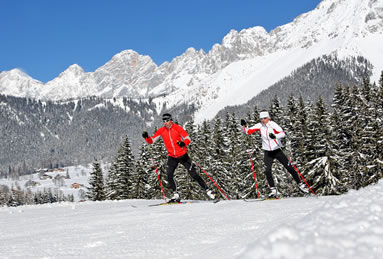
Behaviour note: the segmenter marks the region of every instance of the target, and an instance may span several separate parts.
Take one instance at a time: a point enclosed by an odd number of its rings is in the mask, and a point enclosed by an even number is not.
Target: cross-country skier
[[[199,184],[206,192],[209,198],[215,199],[215,195],[207,186],[204,180],[197,174],[196,169],[194,164],[190,158],[187,153],[187,147],[191,142],[190,138],[187,132],[180,126],[174,123],[173,122],[171,114],[167,113],[162,115],[162,119],[164,123],[164,126],[157,130],[154,135],[150,137],[146,131],[142,134],[148,144],[152,144],[162,137],[166,148],[168,152],[167,173],[167,178],[170,185],[173,191],[173,194],[170,200],[172,202],[180,202],[180,196],[177,190],[177,185],[174,179],[174,173],[179,163],[181,163],[187,170],[192,178],[196,180]]]
[[[286,168],[298,185],[299,189],[304,193],[308,193],[309,191],[305,184],[301,180],[297,173],[287,158],[282,151],[281,148],[283,146],[280,139],[285,137],[286,135],[282,128],[278,124],[271,120],[269,113],[266,111],[262,111],[260,114],[260,121],[262,122],[256,124],[252,127],[248,128],[247,123],[244,119],[241,119],[241,124],[244,128],[246,133],[249,135],[253,133],[258,131],[260,133],[262,140],[262,147],[264,150],[264,154],[265,174],[270,188],[270,192],[268,197],[273,198],[278,196],[277,187],[276,189],[272,175],[272,165],[275,158]]]

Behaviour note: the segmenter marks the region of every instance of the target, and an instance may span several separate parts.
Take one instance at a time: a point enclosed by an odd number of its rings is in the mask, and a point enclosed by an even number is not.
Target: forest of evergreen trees
[[[53,190],[50,188],[42,190],[44,191],[32,192],[30,189],[24,190],[19,186],[9,188],[9,187],[4,185],[0,185],[0,206],[17,207],[15,206],[41,204],[50,203],[63,202],[67,201],[71,202],[75,201],[73,195],[65,195],[59,190]]]
[[[383,158],[383,73],[378,84],[371,82],[364,78],[362,85],[336,85],[332,107],[328,107],[321,97],[314,103],[304,100],[302,96],[290,95],[286,106],[282,107],[277,96],[272,100],[269,109],[272,119],[284,128],[287,133],[283,150],[300,171],[317,195],[335,195],[344,193],[351,189],[357,189],[376,182],[382,178]],[[227,113],[225,118],[217,117],[214,121],[195,126],[192,120],[184,126],[193,141],[188,147],[190,157],[205,169],[231,199],[252,198],[257,197],[251,165],[250,156],[253,161],[255,172],[261,194],[267,193],[268,186],[263,171],[263,155],[259,135],[245,135],[236,115]],[[92,200],[105,199],[124,199],[135,198],[144,199],[163,198],[154,166],[156,166],[167,195],[169,191],[165,173],[166,169],[167,153],[161,141],[153,145],[142,144],[138,160],[133,157],[129,138],[126,137],[113,161],[104,182],[99,166],[95,166],[90,183],[91,189],[87,196]],[[204,191],[194,182],[183,167],[178,166],[176,176],[182,199],[206,199]],[[279,191],[285,196],[296,196],[301,195],[291,177],[279,163],[275,162],[273,166],[273,175]],[[258,122],[259,111],[256,105],[245,117],[250,126]],[[216,188],[203,172],[199,172],[211,188]],[[100,191],[104,195],[97,195]]]

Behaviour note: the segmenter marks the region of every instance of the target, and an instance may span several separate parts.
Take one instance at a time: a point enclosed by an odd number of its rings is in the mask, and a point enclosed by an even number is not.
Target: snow
[[[380,258],[383,253],[383,202],[381,198],[383,194],[383,180],[377,184],[339,196],[330,196],[315,198],[289,198],[281,200],[257,202],[231,201],[223,201],[216,204],[204,201],[182,205],[149,207],[148,205],[160,203],[160,200],[135,200],[50,204],[18,207],[14,208],[0,208],[0,249],[2,258],[125,258],[297,258]]]

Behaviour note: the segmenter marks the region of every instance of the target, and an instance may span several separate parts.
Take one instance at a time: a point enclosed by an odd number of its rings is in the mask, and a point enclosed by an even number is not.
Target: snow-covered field
[[[377,184],[358,191],[352,191],[345,195],[314,198],[295,198],[264,202],[223,201],[216,204],[209,202],[197,202],[192,204],[150,207],[148,205],[162,202],[158,200],[137,200],[50,204],[9,208],[0,208],[0,258],[221,258],[348,258],[366,259],[371,258],[382,258],[383,250],[383,180]]]

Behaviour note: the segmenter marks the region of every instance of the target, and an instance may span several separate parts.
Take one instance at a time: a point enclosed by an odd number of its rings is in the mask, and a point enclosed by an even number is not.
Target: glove
[[[142,133],[143,138],[145,138],[145,139],[149,137],[148,133],[145,131]]]
[[[269,137],[272,139],[276,139],[276,137],[273,133],[269,133]]]
[[[241,126],[246,126],[247,124],[247,122],[243,119],[241,119]]]
[[[181,147],[185,147],[185,143],[182,141],[178,141],[177,144]]]

